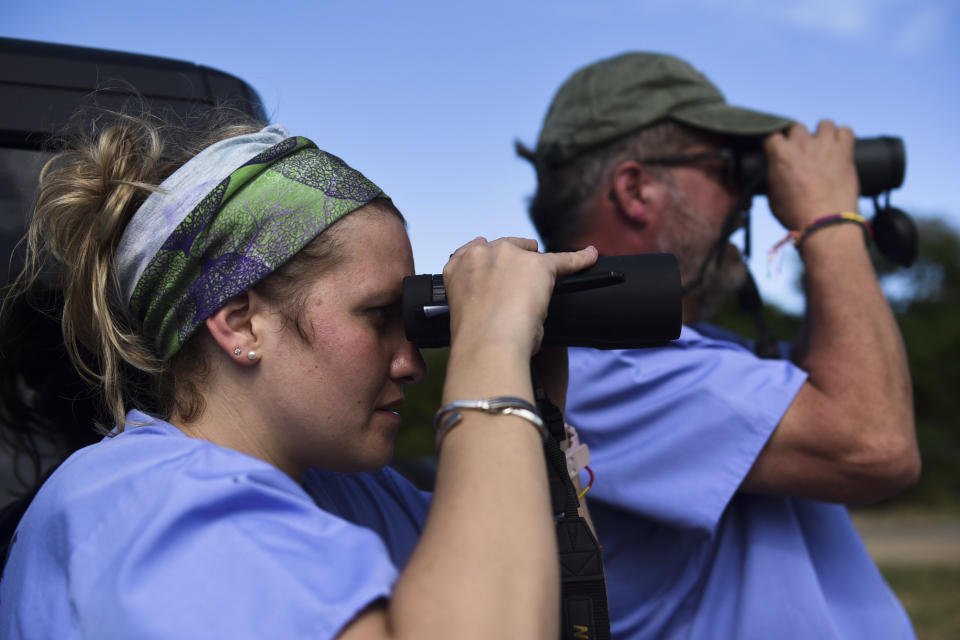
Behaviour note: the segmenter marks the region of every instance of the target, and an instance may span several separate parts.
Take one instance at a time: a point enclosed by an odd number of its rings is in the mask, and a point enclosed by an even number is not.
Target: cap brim
[[[738,136],[763,136],[788,128],[795,121],[785,117],[720,103],[719,104],[699,105],[672,111],[671,117],[683,123],[715,133]]]

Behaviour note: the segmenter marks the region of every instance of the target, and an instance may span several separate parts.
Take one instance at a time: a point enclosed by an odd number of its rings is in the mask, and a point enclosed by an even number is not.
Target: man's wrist
[[[872,241],[873,233],[872,226],[869,221],[858,213],[851,211],[842,211],[817,218],[801,230],[797,231],[791,231],[772,248],[770,253],[772,254],[779,250],[784,244],[792,243],[803,256],[803,250],[811,237],[826,235],[819,233],[826,229],[832,229],[839,230],[843,228],[851,229],[855,226],[859,226],[866,246]],[[851,235],[845,232],[839,235]]]
[[[812,235],[825,229],[842,225],[859,225],[863,231],[865,240],[868,244],[873,236],[873,230],[869,221],[858,213],[850,211],[843,211],[818,218],[807,226],[799,236],[794,243],[798,251],[802,251],[803,246]]]

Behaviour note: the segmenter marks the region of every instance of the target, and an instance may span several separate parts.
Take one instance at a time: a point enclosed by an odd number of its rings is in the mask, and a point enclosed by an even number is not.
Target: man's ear
[[[644,166],[635,161],[629,160],[621,163],[614,170],[609,198],[616,206],[620,214],[633,226],[644,228],[650,224],[656,214],[656,209],[653,205],[660,185],[651,175]]]
[[[230,300],[205,320],[205,324],[214,341],[231,359],[239,364],[254,364],[259,358],[259,349],[262,345],[262,333],[263,327],[258,317],[264,307],[264,301],[253,292],[245,291]]]

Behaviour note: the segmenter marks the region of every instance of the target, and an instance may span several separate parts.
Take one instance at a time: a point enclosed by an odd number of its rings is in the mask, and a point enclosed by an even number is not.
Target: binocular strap
[[[537,406],[549,433],[544,446],[553,512],[555,517],[561,578],[561,637],[565,640],[610,640],[610,624],[604,570],[600,545],[586,521],[578,512],[579,502],[576,489],[568,473],[566,457],[559,444],[565,436],[563,415],[549,399],[534,378]]]

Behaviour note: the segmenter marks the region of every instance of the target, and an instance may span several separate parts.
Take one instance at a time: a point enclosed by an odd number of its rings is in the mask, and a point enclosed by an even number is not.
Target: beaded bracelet
[[[872,226],[866,218],[854,212],[841,212],[822,217],[815,220],[808,225],[801,231],[791,231],[771,249],[770,254],[776,253],[784,243],[791,242],[799,251],[808,237],[816,231],[832,225],[844,223],[856,223],[863,227],[867,243],[873,236]]]
[[[468,400],[457,400],[446,405],[438,410],[434,419],[434,425],[436,432],[436,447],[439,451],[443,438],[464,418],[460,410],[475,410],[497,415],[513,415],[524,419],[537,429],[542,439],[546,439],[548,434],[543,421],[532,404],[524,399],[516,397],[495,397],[490,399]]]

